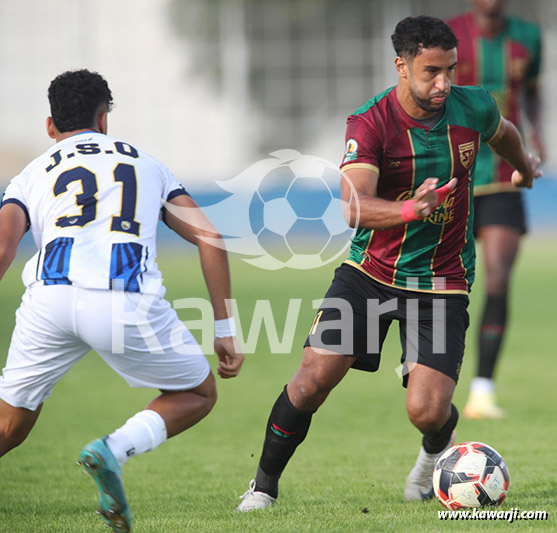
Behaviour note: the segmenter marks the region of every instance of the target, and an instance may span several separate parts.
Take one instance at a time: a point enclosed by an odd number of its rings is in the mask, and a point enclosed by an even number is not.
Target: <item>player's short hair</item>
[[[103,105],[108,113],[111,109],[113,100],[111,92],[105,79],[98,73],[83,69],[84,70],[67,71],[57,76],[50,84],[48,94],[52,119],[57,130],[61,133],[93,127],[98,111]]]
[[[418,16],[416,17],[408,17],[400,21],[397,25],[394,32],[391,37],[393,46],[398,56],[413,59],[420,53],[423,48],[431,48],[440,47],[447,51],[457,47],[458,40],[452,30],[445,22],[438,18],[427,16]]]

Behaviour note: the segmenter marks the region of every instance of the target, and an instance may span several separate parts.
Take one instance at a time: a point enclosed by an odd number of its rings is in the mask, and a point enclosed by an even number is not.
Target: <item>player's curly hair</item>
[[[451,28],[442,20],[434,17],[426,16],[418,16],[416,17],[407,17],[398,23],[391,37],[393,46],[398,56],[413,59],[420,53],[423,48],[429,48],[440,47],[445,50],[450,50],[457,47],[458,41]]]
[[[57,76],[51,83],[48,90],[48,96],[52,119],[57,130],[61,133],[93,127],[98,111],[103,105],[108,113],[111,109],[113,100],[111,92],[105,79],[98,73],[83,69],[84,70],[67,71]]]

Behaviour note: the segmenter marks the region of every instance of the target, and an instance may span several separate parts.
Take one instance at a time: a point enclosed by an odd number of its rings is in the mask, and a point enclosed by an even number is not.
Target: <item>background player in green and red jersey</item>
[[[310,329],[300,368],[275,402],[268,421],[259,469],[237,510],[246,511],[265,508],[277,500],[279,478],[295,450],[307,435],[312,416],[351,367],[373,371],[379,366],[382,343],[393,320],[399,321],[402,348],[401,369],[409,419],[424,436],[417,461],[406,482],[404,497],[412,501],[433,497],[432,474],[436,459],[450,443],[459,413],[451,402],[463,357],[465,332],[468,325],[468,291],[473,280],[474,258],[472,195],[475,160],[481,142],[486,142],[518,170],[512,177],[516,185],[530,187],[538,172],[539,159],[526,153],[519,134],[511,122],[501,117],[494,100],[483,87],[450,87],[457,61],[457,38],[443,21],[430,17],[408,17],[398,24],[392,39],[397,56],[395,60],[399,84],[372,99],[348,119],[346,152],[342,165],[342,197],[350,206],[350,224],[358,228],[349,260],[340,266]],[[435,315],[441,307],[445,320]]]
[[[482,241],[486,278],[486,295],[479,332],[477,373],[471,384],[470,396],[462,414],[470,418],[500,418],[505,413],[495,403],[493,378],[507,323],[508,296],[511,271],[518,252],[520,237],[526,232],[526,225],[522,194],[511,183],[512,167],[504,160],[499,158],[484,144],[478,152],[475,185],[475,234]],[[535,25],[504,14],[506,0],[472,0],[473,11],[454,18],[448,22],[458,39],[459,64],[455,74],[455,83],[459,85],[479,85],[487,88],[497,102],[502,115],[519,127],[522,101],[524,102],[524,111],[531,124],[531,145],[543,160],[545,150],[540,133],[540,103],[538,81],[541,59],[541,42],[540,29]]]

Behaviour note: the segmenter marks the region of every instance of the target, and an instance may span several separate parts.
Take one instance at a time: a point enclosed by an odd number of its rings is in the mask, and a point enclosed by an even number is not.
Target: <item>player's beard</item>
[[[446,99],[439,103],[435,103],[430,100],[435,96],[442,96],[448,97],[448,93],[439,93],[426,97],[422,96],[410,83],[409,86],[409,90],[412,97],[417,105],[424,111],[431,113],[435,113],[441,110],[446,103]]]

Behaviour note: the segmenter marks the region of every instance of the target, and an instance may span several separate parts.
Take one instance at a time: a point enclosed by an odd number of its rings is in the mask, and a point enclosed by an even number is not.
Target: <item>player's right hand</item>
[[[221,378],[226,379],[234,377],[238,375],[241,369],[245,357],[241,350],[235,337],[226,337],[222,338],[215,338],[214,343],[215,351],[219,359],[219,363],[217,371],[218,374]]]
[[[431,178],[427,178],[416,190],[413,198],[414,202],[414,211],[417,217],[421,219],[428,217],[444,200],[448,194],[455,190],[458,182],[458,178],[453,178],[445,185],[437,189],[438,182],[438,178]]]

